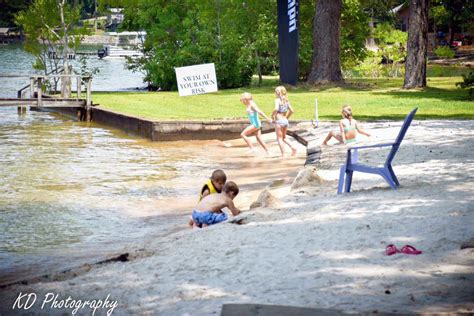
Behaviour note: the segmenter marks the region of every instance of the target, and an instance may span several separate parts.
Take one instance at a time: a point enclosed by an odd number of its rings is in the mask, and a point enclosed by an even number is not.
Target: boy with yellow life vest
[[[200,195],[199,202],[201,202],[203,198],[209,195],[214,194],[220,194],[225,184],[227,179],[226,175],[223,170],[217,169],[218,170],[214,170],[211,176],[202,187],[200,191]],[[194,226],[195,224],[193,220],[194,219],[190,219],[189,224],[190,226]],[[220,213],[224,213],[221,210]]]
[[[213,171],[213,172],[210,178],[202,187],[200,193],[200,197],[199,201],[200,201],[206,196],[210,194],[217,193],[221,193],[222,189],[225,184],[227,179],[225,174],[223,170],[218,169],[218,170]]]

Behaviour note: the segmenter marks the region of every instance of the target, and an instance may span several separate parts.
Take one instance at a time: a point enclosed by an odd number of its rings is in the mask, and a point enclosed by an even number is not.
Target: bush
[[[362,63],[357,66],[352,68],[349,72],[346,72],[346,74],[355,77],[375,78],[388,77],[394,78],[399,77],[403,77],[405,69],[403,64],[394,62],[387,64],[382,64],[381,61],[382,58],[379,53],[370,53],[369,57],[366,58]]]
[[[455,56],[455,52],[447,46],[440,46],[435,49],[434,52],[437,57],[444,58],[452,58]]]
[[[473,93],[474,79],[474,74],[472,71],[468,74],[464,74],[463,77],[463,82],[460,82],[456,83],[456,87],[457,86],[464,89],[466,88],[470,88],[469,90],[469,94],[471,97]]]

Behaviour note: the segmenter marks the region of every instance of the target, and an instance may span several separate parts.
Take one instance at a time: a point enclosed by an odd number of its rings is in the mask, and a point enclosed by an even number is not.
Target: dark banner
[[[297,81],[298,49],[299,43],[298,34],[299,4],[297,0],[278,0],[277,6],[278,14],[279,56],[280,82],[285,84],[296,85]]]

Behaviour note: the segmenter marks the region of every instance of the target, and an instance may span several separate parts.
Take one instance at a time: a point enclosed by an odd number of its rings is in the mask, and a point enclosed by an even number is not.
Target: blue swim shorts
[[[227,214],[223,212],[221,213],[216,213],[208,211],[202,212],[198,212],[200,211],[193,210],[192,215],[192,219],[193,219],[195,223],[197,223],[200,228],[203,224],[210,225],[216,224],[223,221],[227,220]]]

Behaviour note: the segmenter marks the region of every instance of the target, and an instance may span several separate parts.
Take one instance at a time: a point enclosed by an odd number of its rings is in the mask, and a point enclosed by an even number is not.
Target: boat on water
[[[103,48],[99,49],[97,53],[99,58],[115,58],[136,57],[140,57],[144,54],[136,47],[142,47],[146,36],[146,32],[141,31],[139,32],[110,32],[106,34],[116,43],[113,45],[104,45]]]
[[[136,57],[140,57],[144,55],[141,51],[132,49],[127,49],[124,47],[115,46],[109,45],[104,45],[104,47],[103,48],[98,50],[98,57],[102,59],[105,58],[115,58]]]

